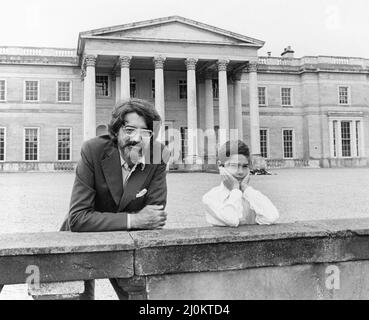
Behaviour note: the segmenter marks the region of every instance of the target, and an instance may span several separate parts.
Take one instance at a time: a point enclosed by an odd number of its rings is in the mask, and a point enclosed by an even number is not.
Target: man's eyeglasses
[[[234,170],[238,170],[240,168],[244,170],[248,169],[249,168],[249,164],[245,164],[231,163],[224,163],[226,164],[222,165],[221,166],[229,168]]]
[[[140,133],[141,137],[144,138],[151,138],[153,134],[153,131],[147,129],[143,129],[129,126],[124,126],[120,129],[122,129],[123,133],[129,136],[129,137],[133,137],[137,134]]]

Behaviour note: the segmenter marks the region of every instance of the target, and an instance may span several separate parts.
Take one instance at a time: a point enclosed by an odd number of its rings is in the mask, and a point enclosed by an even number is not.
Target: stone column
[[[164,144],[165,136],[164,128],[165,124],[165,104],[164,81],[164,67],[165,57],[159,56],[153,59],[155,67],[155,107],[159,114],[162,120],[162,125],[159,132],[158,137],[159,141],[163,142]]]
[[[216,164],[216,140],[214,128],[214,121],[213,88],[212,83],[213,81],[211,72],[207,72],[205,75],[205,125],[207,140],[207,148],[208,164]]]
[[[96,57],[92,55],[88,55],[84,57],[85,75],[83,89],[84,94],[83,107],[83,141],[87,140],[96,136],[96,102],[95,73]]]
[[[260,155],[260,134],[259,115],[258,96],[257,73],[257,62],[250,61],[249,66],[249,97],[250,119],[250,139],[251,155]]]
[[[200,164],[198,155],[197,126],[197,109],[196,86],[196,67],[197,59],[193,58],[186,58],[185,63],[187,70],[187,114],[188,142],[188,153],[186,159],[186,163],[191,165],[196,164]]]
[[[237,131],[238,135],[238,139],[243,140],[243,124],[242,107],[242,103],[241,82],[241,74],[239,73],[235,75],[234,76],[234,93],[235,113],[235,127]]]
[[[131,57],[129,56],[122,56],[120,57],[121,75],[121,100],[126,100],[130,98],[130,67]]]
[[[217,64],[218,66],[218,72],[219,94],[219,144],[221,145],[226,142],[229,138],[229,117],[228,100],[227,77],[227,66],[229,62],[228,60],[218,60]]]

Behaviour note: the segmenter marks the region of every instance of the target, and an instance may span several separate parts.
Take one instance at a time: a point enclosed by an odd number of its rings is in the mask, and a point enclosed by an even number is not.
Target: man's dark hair
[[[152,104],[144,100],[135,98],[128,99],[117,104],[112,113],[112,117],[110,122],[108,126],[108,131],[111,138],[114,143],[117,143],[117,136],[118,132],[123,125],[125,125],[125,116],[130,113],[135,113],[144,118],[147,128],[154,132],[154,138],[156,137],[160,128],[161,120],[160,116]]]
[[[220,147],[218,151],[218,160],[223,164],[233,155],[237,154],[244,155],[249,161],[250,159],[250,153],[249,148],[243,141],[239,140],[229,140]]]

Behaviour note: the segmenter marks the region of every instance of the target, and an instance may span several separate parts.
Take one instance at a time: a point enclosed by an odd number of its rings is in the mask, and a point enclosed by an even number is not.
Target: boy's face
[[[235,154],[230,157],[224,164],[225,169],[235,178],[240,181],[244,179],[249,173],[250,171],[249,166],[249,162],[248,158],[243,155],[239,154]]]

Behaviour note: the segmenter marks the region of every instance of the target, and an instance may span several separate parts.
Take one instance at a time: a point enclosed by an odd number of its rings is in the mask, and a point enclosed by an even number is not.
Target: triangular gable
[[[98,29],[80,33],[80,37],[128,38],[146,39],[175,40],[189,42],[208,42],[230,44],[236,44],[256,46],[262,46],[265,42],[252,38],[248,37],[215,27],[177,16],[173,16],[171,17],[163,18],[139,22],[106,28]]]

